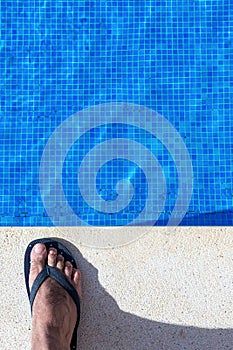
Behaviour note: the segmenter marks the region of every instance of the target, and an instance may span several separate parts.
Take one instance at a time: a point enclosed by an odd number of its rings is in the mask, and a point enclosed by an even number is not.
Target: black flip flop
[[[52,247],[56,248],[58,253],[64,256],[65,261],[70,261],[75,269],[77,267],[76,262],[71,254],[67,248],[61,243],[52,239],[45,238],[43,239],[37,239],[31,242],[28,246],[25,252],[24,261],[24,269],[25,281],[28,295],[31,307],[31,311],[36,294],[42,283],[49,277],[54,279],[68,292],[74,301],[76,305],[77,309],[77,319],[70,346],[70,349],[75,350],[77,345],[77,329],[79,324],[80,318],[80,300],[77,292],[73,286],[64,275],[55,268],[50,266],[46,264],[43,270],[39,273],[34,282],[30,293],[29,284],[30,262],[30,255],[31,251],[35,244],[40,243],[45,244],[47,250]]]

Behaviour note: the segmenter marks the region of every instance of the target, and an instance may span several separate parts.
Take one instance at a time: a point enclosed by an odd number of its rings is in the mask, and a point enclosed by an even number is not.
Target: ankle
[[[46,326],[45,322],[44,324],[38,324],[33,326],[32,341],[32,350],[69,350],[70,348],[70,340],[63,338],[61,333],[60,328],[55,327],[48,324]]]
[[[61,342],[56,336],[39,334],[35,335],[35,333],[33,337],[32,335],[32,339],[31,343],[32,345],[31,349],[34,350],[70,350],[70,345],[66,343]]]

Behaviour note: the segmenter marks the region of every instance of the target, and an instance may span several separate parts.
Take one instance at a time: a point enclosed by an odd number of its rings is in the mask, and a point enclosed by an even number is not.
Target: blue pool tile
[[[142,105],[160,113],[176,128],[188,150],[192,161],[194,182],[193,195],[181,225],[232,225],[233,193],[233,127],[232,123],[233,103],[233,72],[231,68],[233,63],[233,9],[231,0],[194,1],[190,2],[177,0],[161,1],[126,1],[122,0],[108,1],[36,1],[3,1],[1,15],[0,70],[1,74],[0,87],[1,91],[0,128],[1,137],[0,154],[0,225],[44,226],[54,224],[46,213],[39,186],[39,170],[44,147],[55,129],[71,115],[96,105],[112,102],[126,102]],[[125,159],[114,159],[100,168],[96,178],[96,186],[99,197],[108,202],[116,200],[118,194],[116,190],[117,182],[123,178],[129,179],[135,191],[132,201],[118,213],[101,213],[87,204],[78,189],[77,172],[82,160],[94,147],[107,140],[122,137],[139,142],[154,154],[163,169],[167,187],[167,196],[164,207],[157,224],[166,224],[174,208],[178,194],[178,178],[176,165],[165,146],[143,129],[138,130],[127,123],[108,127],[102,126],[94,127],[69,148],[62,168],[64,193],[71,208],[87,223],[94,225],[124,225],[136,218],[146,202],[148,194],[146,175],[141,167]],[[55,153],[61,152],[63,140]],[[53,166],[52,158],[48,166]],[[146,158],[141,154],[142,161]]]

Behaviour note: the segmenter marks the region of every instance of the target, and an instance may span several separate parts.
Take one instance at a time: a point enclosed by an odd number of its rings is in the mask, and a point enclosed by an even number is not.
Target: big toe
[[[45,245],[41,243],[37,243],[32,249],[31,251],[30,258],[30,264],[29,283],[30,290],[35,279],[40,272],[44,267],[46,263],[47,256],[47,252],[46,247]]]

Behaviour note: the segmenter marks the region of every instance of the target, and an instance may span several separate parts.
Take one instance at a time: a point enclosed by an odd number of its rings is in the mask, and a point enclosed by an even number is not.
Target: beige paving
[[[83,275],[83,294],[81,324],[79,330],[79,350],[86,350],[185,350],[224,350],[233,349],[233,228],[207,227],[177,228],[174,234],[167,235],[164,228],[154,228],[133,243],[116,248],[100,249],[80,245],[80,240],[77,233],[64,234],[55,228],[8,228],[0,229],[1,239],[0,253],[2,267],[0,271],[1,290],[0,347],[3,350],[13,349],[24,350],[30,349],[31,316],[24,283],[23,266],[23,257],[26,246],[33,239],[43,237],[59,237],[69,241],[68,247],[74,254]]]

